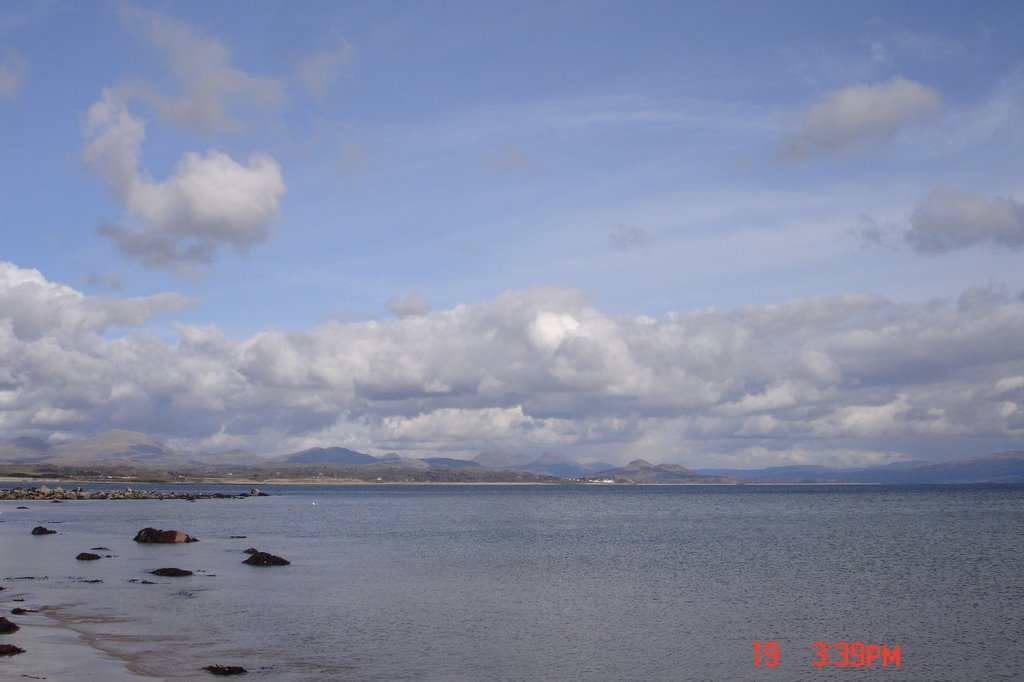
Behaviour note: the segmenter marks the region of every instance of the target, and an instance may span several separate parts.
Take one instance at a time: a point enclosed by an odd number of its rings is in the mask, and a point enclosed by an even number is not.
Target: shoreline
[[[14,596],[0,599],[6,613],[20,628],[17,632],[4,636],[3,641],[25,649],[22,653],[0,659],[0,677],[7,679],[63,680],[72,679],[98,679],[116,682],[143,682],[159,678],[132,672],[128,661],[113,655],[89,641],[89,637],[76,629],[57,615],[63,607],[13,602]],[[17,616],[10,616],[11,602],[35,611]]]

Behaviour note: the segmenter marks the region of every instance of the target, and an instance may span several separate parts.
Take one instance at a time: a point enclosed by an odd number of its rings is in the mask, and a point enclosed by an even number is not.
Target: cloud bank
[[[588,305],[579,293],[554,287],[507,292],[493,300],[386,321],[329,322],[301,332],[267,331],[242,340],[229,339],[217,327],[177,326],[177,340],[168,343],[140,330],[111,334],[111,325],[143,325],[151,316],[186,304],[176,295],[124,300],[90,297],[45,279],[38,273],[5,263],[0,272],[0,425],[3,433],[33,435],[88,433],[112,427],[142,430],[192,447],[248,447],[272,453],[317,444],[345,444],[375,451],[466,456],[494,447],[536,452],[559,450],[583,458],[623,461],[638,456],[657,461],[751,465],[799,460],[802,451],[828,462],[830,450],[849,463],[872,461],[892,453],[924,453],[936,443],[952,441],[985,452],[996,442],[1024,437],[1024,303],[993,295],[964,295],[958,303],[897,303],[877,296],[846,294],[798,301],[782,306],[670,313],[662,318],[610,316]]]
[[[942,106],[942,96],[937,90],[914,81],[898,76],[877,84],[859,84],[831,92],[804,113],[797,129],[784,141],[783,155],[791,159],[838,156],[877,148],[904,128],[938,113]]]

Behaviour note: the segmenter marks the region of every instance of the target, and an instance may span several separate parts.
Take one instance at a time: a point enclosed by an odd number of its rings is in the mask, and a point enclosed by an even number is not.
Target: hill
[[[656,465],[642,459],[637,459],[624,466],[599,472],[588,478],[595,479],[612,479],[618,482],[633,483],[726,483],[731,481],[722,477],[703,475],[693,470],[674,464],[660,464]]]
[[[370,464],[379,461],[374,456],[342,447],[333,447],[325,448],[317,447],[274,458],[268,461],[289,464],[325,464],[348,465]]]

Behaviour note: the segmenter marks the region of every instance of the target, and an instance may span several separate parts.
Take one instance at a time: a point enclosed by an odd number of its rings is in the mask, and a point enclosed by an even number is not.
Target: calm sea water
[[[813,680],[878,678],[908,680],[1020,680],[1024,673],[1024,486],[577,486],[260,486],[273,496],[240,500],[32,503],[29,510],[15,510],[16,502],[0,502],[0,582],[32,603],[60,605],[59,615],[101,649],[124,658],[133,671],[163,679],[210,679],[202,665],[243,664],[257,680]],[[813,666],[815,641],[899,645],[900,665],[847,668]],[[200,537],[200,543],[145,547],[130,540],[145,525],[181,530]],[[255,568],[241,564],[249,545],[290,559],[288,568]],[[754,641],[779,643],[778,666],[754,666]],[[193,569],[194,577],[173,579],[151,577],[146,571],[165,566]],[[98,545],[115,557],[80,563],[73,556]],[[40,523],[61,534],[34,538],[27,531]]]

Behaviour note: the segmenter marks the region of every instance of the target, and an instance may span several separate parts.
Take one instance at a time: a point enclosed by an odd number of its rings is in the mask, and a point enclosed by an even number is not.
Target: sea
[[[160,679],[212,679],[206,665],[242,665],[252,680],[490,681],[921,680],[1024,680],[1024,485],[727,485],[653,486],[591,485],[366,485],[259,485],[269,496],[240,499],[0,503],[0,605],[42,608],[46,616],[137,677]],[[199,543],[142,546],[131,539],[143,527],[179,530],[198,537]],[[147,490],[247,493],[251,485],[146,485]],[[256,568],[242,563],[249,546],[287,558],[289,566]],[[192,570],[191,577],[161,578],[148,573],[164,566]],[[76,554],[97,547],[102,560],[76,561]],[[31,536],[36,524],[59,531],[56,535]]]

